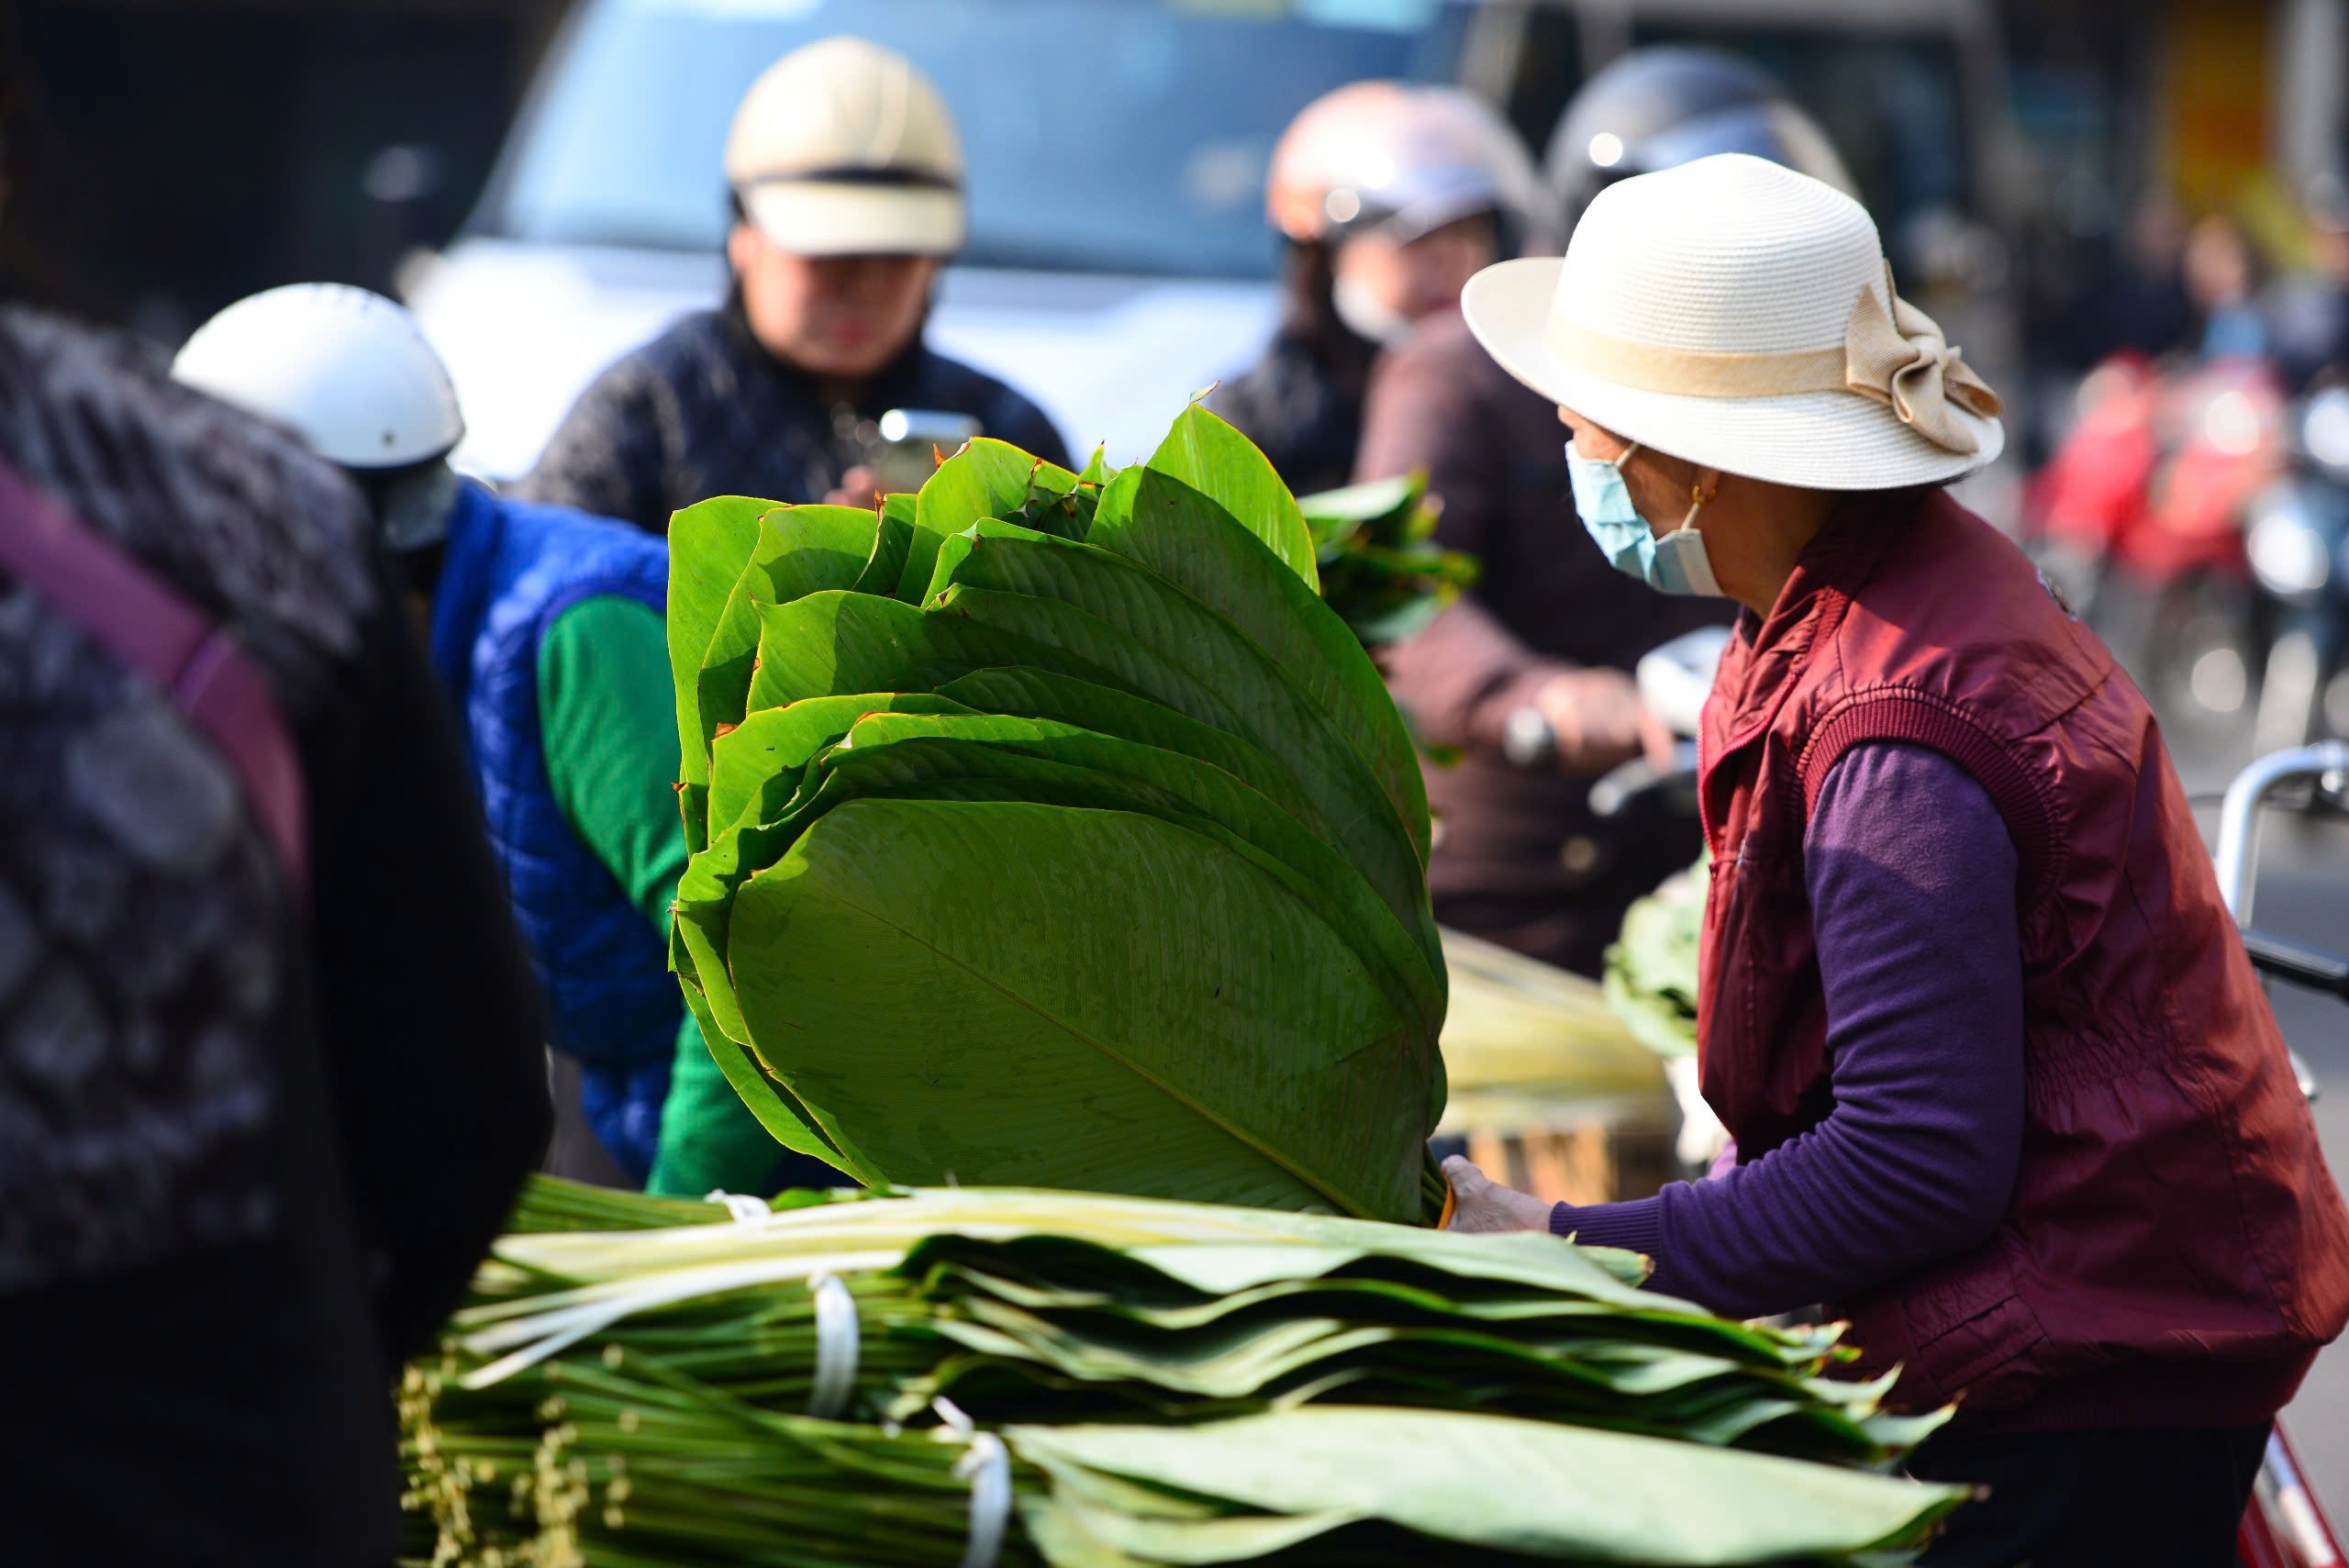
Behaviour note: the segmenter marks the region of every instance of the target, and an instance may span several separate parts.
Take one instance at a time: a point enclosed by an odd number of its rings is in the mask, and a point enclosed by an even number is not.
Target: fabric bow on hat
[[[1951,409],[1952,403],[1981,417],[1996,417],[2002,401],[1961,359],[1961,350],[1949,346],[1939,326],[1931,317],[1893,292],[1887,269],[1887,294],[1893,300],[1890,314],[1872,289],[1861,289],[1846,327],[1844,384],[1849,389],[1887,404],[1902,422],[1946,450],[1970,455],[1979,448],[1976,433]]]

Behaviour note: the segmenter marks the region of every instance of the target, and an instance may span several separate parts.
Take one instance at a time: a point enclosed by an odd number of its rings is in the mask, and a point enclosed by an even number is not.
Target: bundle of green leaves
[[[1607,1005],[1640,1042],[1664,1058],[1693,1055],[1697,1048],[1698,952],[1709,866],[1709,853],[1687,872],[1675,873],[1647,897],[1635,901],[1626,912],[1619,939],[1606,952],[1602,985]]]
[[[506,1238],[440,1356],[410,1370],[402,1395],[417,1554],[449,1562],[946,1563],[965,1548],[974,1429],[1004,1433],[1020,1524],[1003,1543],[1003,1562],[1570,1561],[1650,1563],[1826,1560],[1913,1540],[1957,1496],[1883,1473],[1941,1419],[1883,1413],[1884,1384],[1838,1380],[1835,1330],[1742,1326],[1636,1288],[1640,1259],[1532,1235],[1463,1236],[1327,1217],[1074,1194],[951,1189],[829,1203],[800,1198],[748,1224]],[[543,1184],[530,1208],[551,1217],[573,1200]]]
[[[1479,568],[1475,557],[1442,547],[1433,539],[1441,506],[1428,493],[1424,472],[1298,497],[1298,504],[1315,542],[1323,597],[1368,647],[1404,640],[1421,629],[1477,579]]]
[[[868,1184],[1004,1181],[1409,1219],[1431,1218],[1443,1195],[1423,1151],[1442,1106],[1445,969],[1425,889],[1430,819],[1411,741],[1360,642],[1318,595],[1315,543],[1297,506],[1258,450],[1225,423],[1193,406],[1146,464],[1076,474],[984,439],[944,462],[922,490],[868,510],[717,498],[675,516],[668,619],[683,749],[681,796],[694,856],[678,892],[671,958],[727,1077],[774,1137]]]
[[[1011,1449],[1049,1481],[1019,1498],[1028,1537],[1052,1568],[1114,1568],[1243,1562],[1289,1568],[1497,1568],[1546,1562],[1653,1565],[1803,1564],[1883,1568],[1906,1562],[1965,1491],[1781,1458],[1529,1420],[1445,1412],[1311,1406],[1197,1427],[1112,1425],[1010,1428]]]

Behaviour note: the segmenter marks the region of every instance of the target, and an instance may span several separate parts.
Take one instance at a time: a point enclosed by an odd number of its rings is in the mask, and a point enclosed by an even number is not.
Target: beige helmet
[[[1312,102],[1294,118],[1275,148],[1267,180],[1266,217],[1284,235],[1299,243],[1337,239],[1375,228],[1404,241],[1477,212],[1501,211],[1524,227],[1537,247],[1554,227],[1544,221],[1547,205],[1531,159],[1514,132],[1486,103],[1461,88],[1366,80],[1345,85]]]
[[[805,255],[881,253],[945,255],[959,250],[964,238],[963,161],[955,128],[938,91],[906,58],[859,38],[839,35],[804,46],[781,58],[755,81],[738,106],[725,151],[725,172],[749,220],[779,247]]]

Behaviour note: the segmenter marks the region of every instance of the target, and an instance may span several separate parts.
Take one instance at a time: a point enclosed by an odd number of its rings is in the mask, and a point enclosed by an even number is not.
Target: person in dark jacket
[[[1593,780],[1611,766],[1643,754],[1664,762],[1674,740],[1642,707],[1629,672],[1642,653],[1680,632],[1728,620],[1725,606],[1618,584],[1603,555],[1557,506],[1566,486],[1554,407],[1500,371],[1454,311],[1427,323],[1382,357],[1373,382],[1356,472],[1364,480],[1423,470],[1442,505],[1436,539],[1479,559],[1479,582],[1417,637],[1386,650],[1383,660],[1394,698],[1423,740],[1460,751],[1456,762],[1423,768],[1431,806],[1442,828],[1429,864],[1430,890],[1440,922],[1593,977],[1629,904],[1696,859],[1701,840],[1694,820],[1601,821],[1587,804]]]
[[[1999,402],[1927,315],[1897,295],[1866,211],[1831,186],[1763,160],[1730,153],[1619,183],[1595,197],[1563,261],[1507,262],[1471,281],[1463,307],[1477,339],[1571,428],[1574,506],[1613,565],[1665,594],[1726,598],[1743,609],[1704,711],[1699,784],[1713,868],[1698,954],[1702,1090],[1736,1140],[1733,1167],[1630,1203],[1548,1206],[1447,1161],[1464,1229],[1535,1229],[1646,1253],[1653,1288],[1742,1318],[1823,1304],[1900,1411],[1957,1410],[1908,1461],[1919,1477],[1988,1485],[1922,1557],[1937,1568],[2225,1566],[2273,1418],[2349,1318],[2349,1219],[2282,1040],[2145,698],[2012,543],[1941,488],[2000,455]]]
[[[732,286],[720,309],[691,315],[602,373],[564,418],[520,490],[527,497],[624,519],[664,534],[673,512],[718,494],[745,495],[787,503],[871,503],[874,479],[863,463],[881,416],[897,407],[969,416],[980,431],[1063,465],[1069,457],[1060,434],[1034,404],[996,380],[930,350],[921,332],[941,261],[961,248],[965,226],[962,152],[941,98],[904,58],[859,39],[837,36],[787,54],[754,83],[738,108],[725,158],[736,217],[727,243]]]
[[[11,530],[39,511],[61,520],[38,537],[106,553],[150,603],[125,626],[126,595],[61,595],[30,570],[0,569],[0,1553],[9,1563],[386,1564],[400,1540],[393,1383],[456,1304],[549,1132],[542,1020],[446,711],[354,488],[293,438],[166,379],[137,343],[10,306],[0,310],[0,454]],[[152,677],[130,651],[174,617],[227,633],[206,694],[239,668],[257,673],[259,698],[215,707]]]
[[[1266,186],[1266,219],[1282,239],[1281,321],[1259,362],[1212,394],[1210,405],[1262,449],[1294,493],[1306,495],[1346,484],[1353,469],[1368,381],[1379,350],[1431,314],[1451,311],[1468,275],[1523,242],[1548,238],[1531,163],[1512,131],[1484,103],[1460,89],[1382,81],[1351,83],[1312,102],[1286,127],[1273,154]]]
[[[1387,651],[1390,688],[1422,738],[1463,753],[1456,765],[1425,769],[1428,795],[1443,829],[1428,870],[1437,917],[1446,924],[1575,971],[1596,976],[1629,904],[1698,856],[1698,824],[1654,814],[1603,822],[1588,807],[1591,784],[1609,767],[1642,755],[1662,762],[1673,740],[1642,707],[1629,673],[1643,653],[1681,632],[1729,620],[1727,606],[1620,586],[1598,550],[1557,508],[1569,477],[1552,404],[1500,370],[1450,308],[1430,317],[1380,358],[1365,405],[1354,477],[1374,480],[1423,469],[1442,506],[1437,539],[1483,562],[1479,584],[1414,639]],[[1847,185],[1828,141],[1765,72],[1717,51],[1663,46],[1633,51],[1592,78],[1568,106],[1553,139],[1546,174],[1561,209],[1575,215],[1612,180],[1718,150],[1753,151]]]

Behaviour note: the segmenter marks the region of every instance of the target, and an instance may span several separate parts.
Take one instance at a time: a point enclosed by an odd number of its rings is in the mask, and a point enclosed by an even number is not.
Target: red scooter
[[[2032,482],[2026,510],[2037,558],[2052,584],[2099,632],[2170,720],[2229,720],[2245,708],[2263,647],[2244,550],[2244,526],[2253,500],[2284,472],[2288,461],[2283,386],[2264,359],[2237,357],[2204,361],[2181,373],[2167,373],[2142,355],[2127,352],[2103,361],[2080,384],[2078,420],[2052,461]]]

